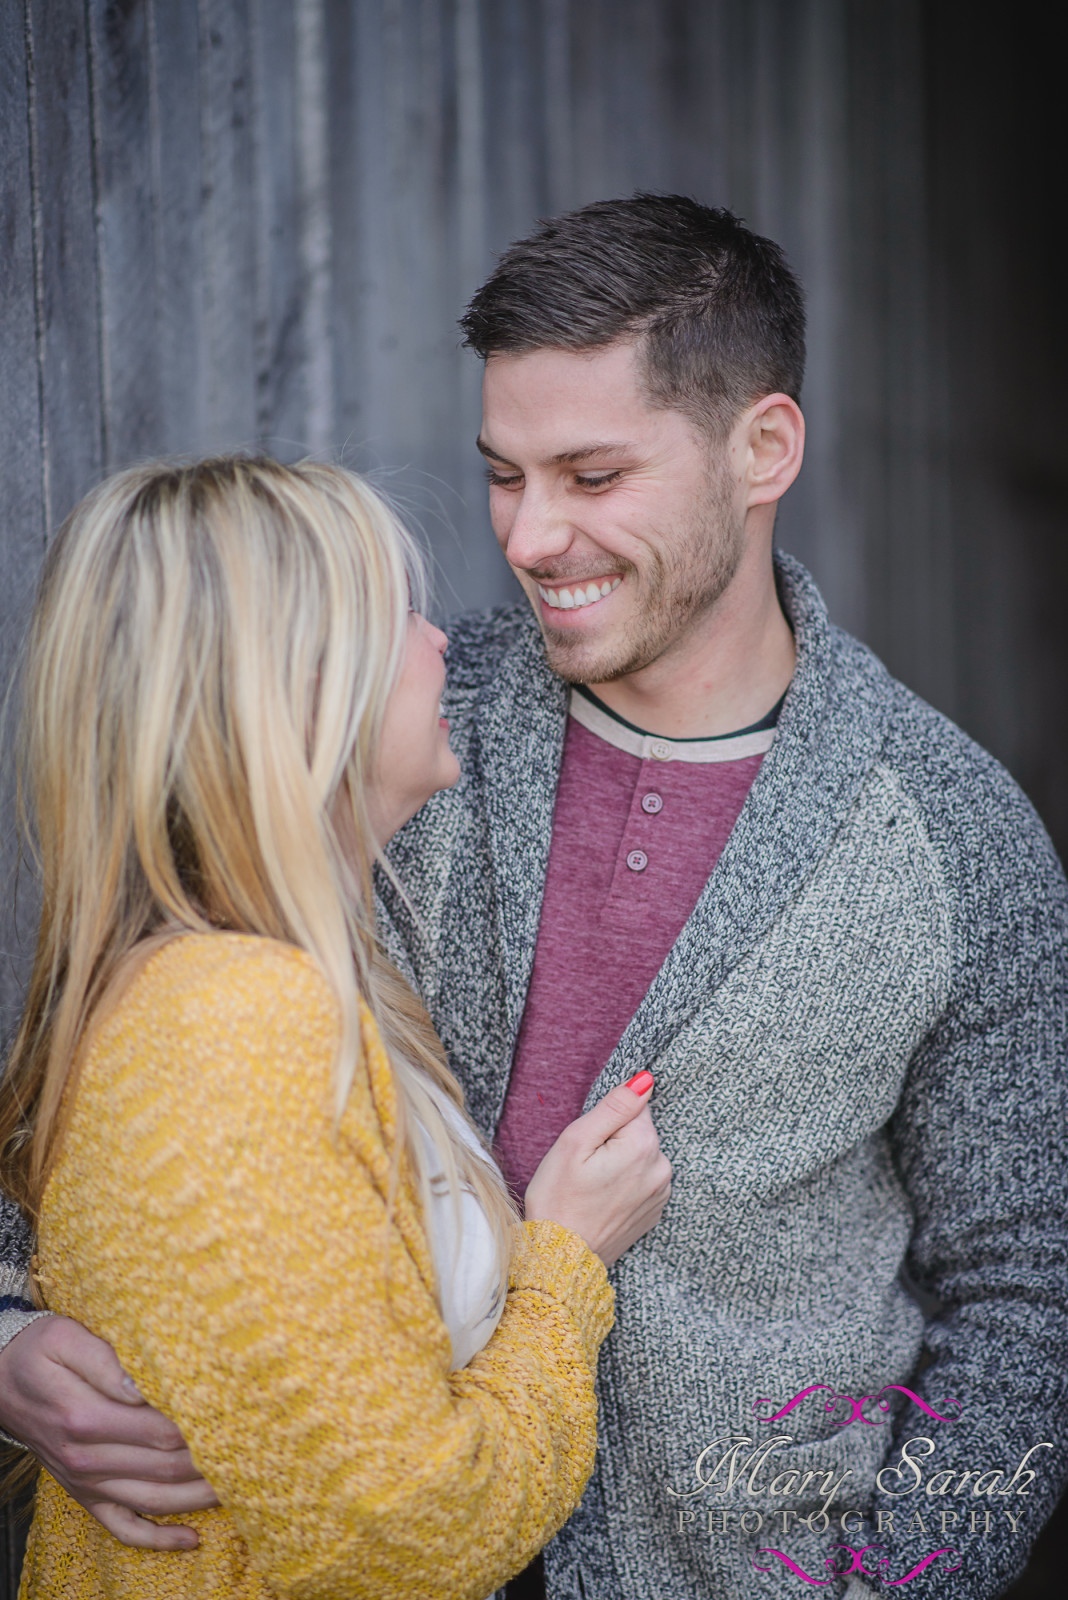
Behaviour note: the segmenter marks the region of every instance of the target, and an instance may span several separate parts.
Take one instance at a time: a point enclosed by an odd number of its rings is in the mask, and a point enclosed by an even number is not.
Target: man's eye
[[[617,480],[622,475],[619,469],[607,473],[595,475],[576,475],[575,481],[580,487],[594,489],[603,488]]]
[[[503,475],[490,468],[485,468],[485,475],[487,482],[492,486],[508,488],[514,488],[522,483],[522,476],[518,474],[514,475]]]

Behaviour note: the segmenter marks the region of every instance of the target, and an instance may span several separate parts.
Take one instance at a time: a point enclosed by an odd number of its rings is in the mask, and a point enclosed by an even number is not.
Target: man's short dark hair
[[[765,394],[782,392],[799,401],[805,360],[803,293],[778,244],[751,232],[730,212],[681,196],[638,193],[631,198],[597,202],[540,223],[530,236],[511,245],[470,303],[461,322],[466,344],[483,357],[548,348],[588,350],[630,338],[641,340],[645,384],[652,404],[682,411],[714,438],[722,435],[741,411]]]

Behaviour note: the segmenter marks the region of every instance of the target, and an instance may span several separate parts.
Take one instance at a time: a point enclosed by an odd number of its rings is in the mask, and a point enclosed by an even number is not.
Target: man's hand
[[[176,1425],[148,1406],[108,1345],[71,1319],[39,1318],[14,1337],[0,1354],[0,1428],[30,1447],[54,1478],[124,1545],[161,1551],[194,1548],[199,1540],[194,1529],[178,1525],[155,1525],[147,1517],[189,1513],[218,1505],[217,1497],[197,1471]]]

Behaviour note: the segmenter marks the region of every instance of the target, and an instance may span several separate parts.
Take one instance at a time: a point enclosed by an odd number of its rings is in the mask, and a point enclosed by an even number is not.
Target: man
[[[469,342],[485,361],[483,450],[496,536],[529,601],[452,627],[446,707],[463,776],[407,826],[390,850],[410,904],[383,886],[383,934],[421,992],[517,1191],[562,1126],[613,1083],[653,1067],[658,1133],[674,1168],[673,1198],[661,1224],[613,1269],[619,1320],[602,1356],[600,1463],[580,1510],[517,1589],[588,1600],[799,1594],[813,1581],[852,1599],[907,1582],[912,1596],[994,1597],[1017,1573],[1068,1472],[1063,1412],[1068,1368],[1065,1069],[1068,894],[1047,839],[1025,800],[996,763],[894,681],[863,647],[832,628],[807,574],[771,549],[775,507],[802,464],[803,315],[799,291],[778,249],[729,217],[677,197],[637,196],[559,217],[507,252],[463,319]],[[0,1362],[25,1397],[34,1345],[23,1332]],[[27,1439],[25,1400],[0,1418]],[[904,1270],[923,1292],[926,1317],[901,1280]]]

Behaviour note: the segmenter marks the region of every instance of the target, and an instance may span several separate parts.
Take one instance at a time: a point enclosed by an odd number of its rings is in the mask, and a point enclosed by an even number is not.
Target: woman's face
[[[449,723],[440,715],[440,700],[445,680],[444,653],[448,643],[446,635],[415,612],[410,614],[402,673],[387,703],[368,801],[372,829],[378,845],[384,845],[421,807],[432,794],[457,782],[460,767],[448,744]]]

